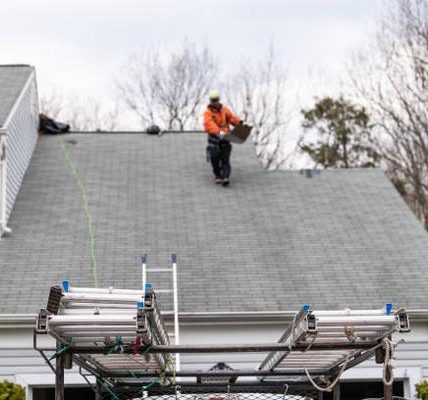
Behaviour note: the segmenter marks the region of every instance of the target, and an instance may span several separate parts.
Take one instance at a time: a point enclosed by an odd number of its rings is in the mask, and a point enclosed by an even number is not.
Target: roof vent
[[[210,375],[204,376],[202,375],[197,378],[197,382],[200,383],[217,383],[221,384],[234,383],[237,379],[237,377],[235,376],[222,375],[217,377],[215,376],[208,376]],[[230,367],[230,366],[223,362],[219,362],[216,364],[207,371],[211,372],[210,371],[216,372],[220,371],[225,372],[230,371],[234,371],[234,369]]]
[[[150,135],[159,135],[161,134],[161,130],[159,126],[155,125],[151,125],[146,129],[146,133]]]
[[[304,175],[305,175],[306,178],[312,178],[317,175],[320,175],[321,171],[321,170],[313,168],[314,169],[304,169],[300,170],[300,173]]]

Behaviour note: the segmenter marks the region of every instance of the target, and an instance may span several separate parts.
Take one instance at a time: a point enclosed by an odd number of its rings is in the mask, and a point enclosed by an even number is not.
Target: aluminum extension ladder
[[[175,345],[180,345],[179,334],[179,327],[178,304],[178,289],[177,266],[177,254],[171,254],[171,268],[147,268],[147,253],[141,257],[142,265],[142,286],[144,293],[147,287],[152,287],[148,280],[148,275],[152,273],[159,274],[172,273],[172,287],[170,286],[166,288],[161,287],[159,288],[155,287],[155,293],[172,294],[173,300],[173,311],[163,311],[163,314],[173,314],[173,332],[168,332],[168,336],[174,338]],[[180,371],[180,354],[177,352],[175,359],[175,365],[176,371]],[[162,282],[166,282],[166,279],[162,279]]]

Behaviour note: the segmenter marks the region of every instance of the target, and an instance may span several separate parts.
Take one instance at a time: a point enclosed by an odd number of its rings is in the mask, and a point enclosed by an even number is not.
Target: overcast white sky
[[[141,49],[160,47],[164,51],[176,49],[186,40],[207,44],[219,59],[225,71],[232,70],[234,65],[245,59],[261,59],[272,41],[279,60],[289,71],[289,78],[294,88],[305,85],[305,96],[309,98],[308,87],[314,87],[340,75],[342,69],[350,54],[367,40],[367,34],[372,29],[386,0],[142,0],[0,0],[0,64],[17,63],[28,63],[36,66],[40,92],[47,87],[55,87],[66,94],[92,95],[101,97],[109,95],[112,77],[131,54]]]

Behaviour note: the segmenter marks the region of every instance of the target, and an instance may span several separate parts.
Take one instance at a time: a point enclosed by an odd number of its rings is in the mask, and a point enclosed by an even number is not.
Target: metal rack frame
[[[383,310],[365,310],[355,311],[351,310],[331,311],[312,311],[309,306],[304,306],[296,315],[292,323],[287,328],[279,341],[289,348],[284,351],[274,351],[269,354],[259,367],[260,371],[273,370],[286,370],[298,365],[309,371],[313,369],[320,368],[331,371],[338,370],[345,361],[354,365],[361,359],[367,359],[367,353],[373,352],[381,346],[382,339],[389,337],[395,332],[408,332],[409,326],[407,315],[401,309],[393,314],[391,305],[387,305]],[[323,345],[328,348],[320,351]],[[304,351],[300,350],[303,345]]]
[[[88,374],[96,379],[95,392],[112,392],[117,399],[125,398],[138,388],[148,394],[156,392],[168,393],[176,390],[178,378],[180,387],[185,387],[187,391],[214,392],[225,386],[218,383],[197,383],[198,378],[232,379],[235,392],[242,386],[249,390],[269,390],[276,393],[287,384],[295,393],[314,390],[307,378],[308,371],[318,384],[336,376],[340,370],[348,369],[374,356],[379,364],[384,361],[386,351],[382,341],[396,332],[406,332],[410,329],[407,315],[403,309],[393,312],[390,304],[381,310],[370,310],[314,311],[307,305],[298,312],[277,343],[200,345],[187,345],[171,344],[152,287],[147,285],[144,295],[140,292],[117,289],[72,288],[66,281],[62,288],[55,286],[51,288],[47,309],[40,311],[34,333],[34,348],[39,351],[56,375],[56,400],[64,400],[64,369],[72,368],[72,363],[78,365],[81,373],[88,381]],[[264,361],[255,369],[220,371],[178,370],[173,367],[173,355],[180,353],[224,353],[229,352],[257,352],[268,353]],[[57,342],[57,349],[39,347],[37,338],[41,334],[50,334]],[[385,399],[392,399],[391,386],[385,388]],[[124,335],[120,341],[111,342],[112,337]],[[50,359],[45,352],[54,352]],[[51,361],[55,357],[55,367]]]

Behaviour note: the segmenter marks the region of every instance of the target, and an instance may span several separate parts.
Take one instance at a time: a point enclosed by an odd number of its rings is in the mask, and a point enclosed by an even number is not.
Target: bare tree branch
[[[40,105],[40,109],[41,113],[45,114],[52,118],[68,123],[73,131],[112,131],[118,128],[119,122],[119,110],[118,106],[114,104],[110,107],[105,104],[101,104],[99,100],[94,98],[83,99],[75,96],[66,99],[55,90],[52,89],[41,96]]]
[[[138,117],[142,126],[146,127],[150,124],[160,125],[162,129],[173,130],[195,129],[199,127],[199,120],[203,101],[215,77],[217,70],[217,64],[207,48],[199,49],[190,44],[185,44],[179,52],[172,54],[165,59],[161,59],[157,53],[147,52],[131,57],[122,69],[121,74],[116,80],[117,93],[127,108],[134,112]]]
[[[378,137],[378,149],[387,165],[387,172],[412,209],[428,229],[428,0],[395,0],[389,13],[384,19],[375,41],[372,41],[372,51],[367,51],[359,57],[360,67],[352,70],[352,80],[358,93],[367,104],[377,123]]]
[[[256,65],[246,64],[242,65],[240,71],[225,85],[228,101],[236,107],[237,112],[243,119],[254,127],[252,137],[257,156],[265,169],[276,169],[283,165],[286,159],[283,149],[282,137],[287,123],[287,116],[285,96],[287,83],[285,74],[276,63],[273,50],[271,47],[265,60]]]

